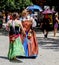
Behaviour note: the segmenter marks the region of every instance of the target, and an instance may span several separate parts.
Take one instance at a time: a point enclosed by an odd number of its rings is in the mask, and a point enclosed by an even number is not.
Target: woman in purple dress
[[[59,23],[58,16],[59,15],[55,14],[54,26],[54,37],[55,37],[57,32],[58,26],[58,21]]]

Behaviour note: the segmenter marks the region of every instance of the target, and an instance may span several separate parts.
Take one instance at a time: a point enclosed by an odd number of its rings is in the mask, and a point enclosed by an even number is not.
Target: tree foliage
[[[15,10],[19,9],[20,10],[26,8],[27,6],[32,4],[33,3],[29,0],[0,0],[0,10],[4,9],[7,10]]]

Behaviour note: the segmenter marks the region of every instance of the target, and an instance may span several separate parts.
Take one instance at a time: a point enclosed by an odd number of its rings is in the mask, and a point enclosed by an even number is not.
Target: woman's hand
[[[9,27],[7,25],[6,27],[6,31],[9,31]]]

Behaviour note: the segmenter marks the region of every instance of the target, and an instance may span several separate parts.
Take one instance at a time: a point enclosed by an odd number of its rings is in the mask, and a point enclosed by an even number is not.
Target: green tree
[[[14,10],[21,9],[19,10],[26,8],[27,6],[32,4],[33,3],[29,0],[0,0],[0,9],[10,10]]]

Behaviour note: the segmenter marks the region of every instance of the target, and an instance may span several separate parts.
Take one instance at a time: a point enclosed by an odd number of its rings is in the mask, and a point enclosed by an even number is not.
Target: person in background
[[[58,18],[58,14],[56,12],[54,19],[54,23],[53,21],[54,25],[54,37],[55,37],[57,32],[58,26],[59,19]]]
[[[3,9],[2,13],[3,17],[3,23],[7,22],[5,21],[6,19],[5,11]]]
[[[7,22],[12,19],[12,13],[8,13],[7,18]]]
[[[34,19],[34,14],[32,10],[27,10],[29,14],[29,16],[33,17]]]
[[[42,29],[44,36],[44,38],[47,38],[49,29],[49,19],[47,13],[46,16],[45,14],[41,24]]]

